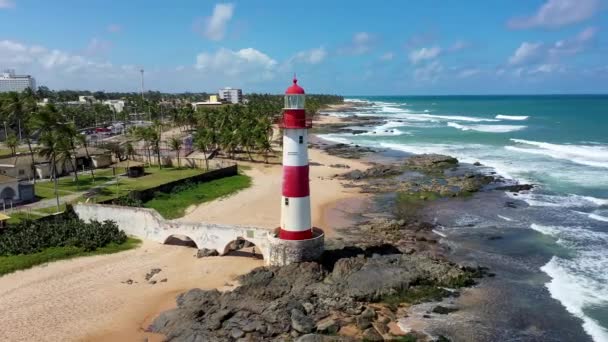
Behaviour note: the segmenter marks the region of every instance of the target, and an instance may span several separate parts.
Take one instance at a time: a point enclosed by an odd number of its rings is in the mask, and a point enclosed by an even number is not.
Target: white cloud
[[[225,48],[221,48],[214,53],[208,53],[204,52],[197,55],[195,67],[202,71],[217,75],[222,75],[232,77],[243,75],[249,79],[269,79],[273,77],[277,62],[267,55],[253,48],[242,49],[238,51],[233,51]]]
[[[215,5],[212,16],[206,18],[206,22],[204,31],[204,35],[210,40],[219,41],[223,39],[225,34],[226,28],[228,21],[232,18],[234,9],[234,5],[230,3],[221,3]]]
[[[0,0],[0,9],[13,8],[15,7],[15,2],[12,0]]]
[[[103,40],[98,38],[94,37],[89,42],[86,48],[85,49],[85,53],[88,55],[97,55],[106,53],[110,50],[112,45],[110,41]]]
[[[304,51],[298,52],[295,56],[291,58],[290,62],[301,62],[311,64],[317,64],[322,62],[327,56],[327,52],[324,47],[316,48]]]
[[[519,65],[534,62],[538,60],[543,57],[543,43],[535,43],[523,42],[509,59],[509,64],[514,65]]]
[[[434,82],[438,79],[440,75],[443,70],[441,63],[435,60],[429,63],[422,67],[414,69],[414,76],[415,80],[422,82]]]
[[[455,42],[446,50],[450,52],[455,52],[460,51],[467,48],[471,46],[472,45],[468,42],[461,40],[459,40]]]
[[[481,74],[481,70],[476,68],[473,68],[469,69],[464,69],[459,72],[457,76],[460,78],[466,78],[474,76],[479,74],[480,72]]]
[[[600,6],[600,0],[549,0],[542,5],[534,15],[526,17],[511,19],[508,23],[508,27],[516,29],[523,29],[536,27],[549,28],[556,28],[583,21],[591,17],[596,13]]]
[[[509,65],[527,65],[539,63],[551,63],[555,64],[562,56],[573,55],[583,51],[592,43],[597,31],[595,27],[588,27],[574,37],[557,41],[554,44],[537,42],[535,43],[523,42],[509,59]]]
[[[344,47],[340,49],[341,54],[342,53],[356,55],[364,54],[370,51],[372,46],[375,41],[375,37],[371,34],[367,32],[359,32],[354,34],[352,38],[351,43]]]
[[[384,53],[381,57],[380,55],[380,60],[383,61],[389,61],[393,59],[394,57],[394,53],[390,52],[386,52],[388,53]]]
[[[416,64],[422,61],[433,59],[434,59],[441,53],[441,49],[438,45],[433,47],[427,48],[426,47],[415,50],[411,52],[410,51],[409,58],[411,63]]]
[[[556,64],[552,64],[548,63],[546,64],[542,64],[534,68],[529,71],[529,74],[534,74],[545,73],[545,74],[557,72],[563,72],[564,70],[563,66]]]
[[[106,28],[108,32],[113,33],[117,33],[121,32],[123,28],[122,25],[114,23],[109,25],[108,24],[107,28]]]

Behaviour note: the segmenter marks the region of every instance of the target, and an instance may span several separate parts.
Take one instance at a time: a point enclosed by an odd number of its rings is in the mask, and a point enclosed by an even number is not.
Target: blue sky
[[[608,5],[605,0],[525,0],[466,1],[446,0],[414,1],[237,1],[229,2],[136,0],[132,1],[70,0],[0,0],[0,68],[10,68],[36,77],[39,84],[55,89],[77,89],[135,91],[139,88],[139,68],[145,68],[146,88],[170,92],[193,91],[213,91],[222,86],[242,87],[246,92],[282,92],[295,71],[306,91],[355,95],[400,94],[494,94],[551,93],[608,93]]]

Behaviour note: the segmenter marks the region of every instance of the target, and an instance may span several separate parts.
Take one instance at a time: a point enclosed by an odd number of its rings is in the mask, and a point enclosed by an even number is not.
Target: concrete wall
[[[86,221],[94,220],[101,221],[110,220],[116,222],[119,228],[130,235],[163,243],[173,235],[181,235],[186,236],[193,240],[199,249],[205,248],[215,249],[222,254],[227,250],[227,246],[233,241],[242,238],[255,244],[262,254],[266,262],[270,259],[268,234],[272,233],[265,229],[232,225],[225,225],[198,223],[188,223],[166,220],[153,209],[96,204],[78,204],[74,206],[74,210],[80,218]]]
[[[265,229],[244,226],[178,222],[164,219],[159,213],[152,209],[98,204],[78,204],[74,206],[74,210],[79,217],[86,221],[94,220],[101,221],[110,220],[115,222],[119,228],[130,235],[155,241],[165,243],[169,237],[176,235],[186,236],[195,242],[199,249],[205,248],[217,250],[221,254],[226,253],[231,242],[241,238],[253,243],[261,253],[266,264],[281,266],[294,263],[319,259],[324,250],[324,234],[322,230],[315,228],[312,239],[299,241],[282,240],[276,237],[276,233]]]

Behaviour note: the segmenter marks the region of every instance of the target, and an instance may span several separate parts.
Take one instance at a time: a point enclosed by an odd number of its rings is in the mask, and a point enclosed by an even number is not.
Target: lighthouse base
[[[286,240],[278,237],[279,229],[276,230],[274,235],[269,237],[269,253],[268,264],[275,266],[282,266],[295,263],[318,260],[324,251],[324,231],[318,228],[313,228],[312,238],[303,240]]]

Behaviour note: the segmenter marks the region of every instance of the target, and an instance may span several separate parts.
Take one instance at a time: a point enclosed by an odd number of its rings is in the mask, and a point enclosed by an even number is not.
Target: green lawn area
[[[11,224],[15,224],[20,222],[26,219],[37,219],[43,217],[41,216],[33,213],[21,212],[14,212],[7,215],[11,217],[7,221],[7,223]]]
[[[72,258],[76,257],[109,254],[128,250],[139,246],[141,240],[134,238],[129,238],[125,243],[117,244],[111,243],[106,246],[90,252],[85,252],[83,248],[73,247],[54,247],[46,249],[38,253],[24,255],[0,256],[0,276],[9,273],[19,270],[27,269],[37,265],[59,260]]]
[[[0,147],[0,158],[3,158],[12,156],[12,154],[11,149],[2,147],[1,149]],[[16,152],[29,152],[29,149],[26,147],[20,147],[16,149]]]
[[[141,177],[135,178],[119,177],[119,182],[116,184],[108,185],[104,190],[101,195],[96,197],[94,201],[99,202],[122,196],[133,190],[142,190],[155,187],[163,184],[172,182],[180,179],[187,178],[204,173],[204,171],[200,169],[189,169],[184,168],[180,169],[174,168],[164,168],[159,170],[158,168],[146,168],[146,175]]]
[[[51,206],[43,208],[37,209],[36,210],[36,211],[48,214],[54,214],[58,212],[56,204]],[[66,207],[66,205],[65,203],[61,203],[59,207],[59,212],[61,212],[65,211]]]
[[[223,178],[208,182],[196,184],[186,188],[181,191],[167,194],[161,193],[155,198],[145,203],[144,206],[148,208],[152,208],[158,211],[164,218],[171,219],[182,217],[185,211],[189,206],[206,202],[235,193],[251,185],[251,177],[240,174],[239,175]]]
[[[41,199],[44,199],[55,198],[55,195],[53,186],[49,187],[48,188],[48,184],[38,182],[36,185],[35,190],[35,195]],[[58,190],[59,196],[63,196],[68,195],[72,192],[70,192],[63,190]],[[42,186],[39,185],[42,184]]]

